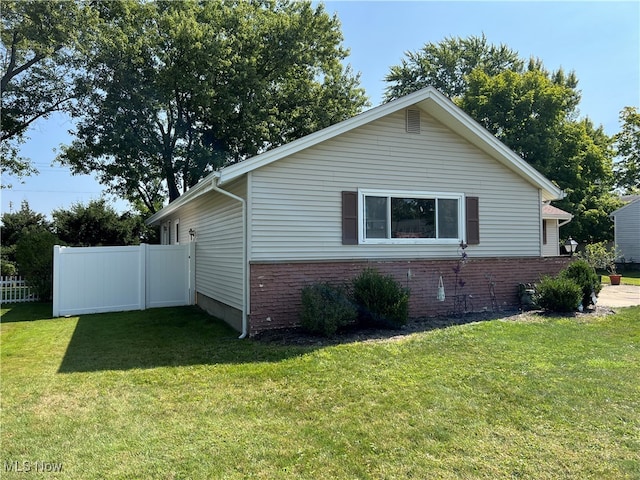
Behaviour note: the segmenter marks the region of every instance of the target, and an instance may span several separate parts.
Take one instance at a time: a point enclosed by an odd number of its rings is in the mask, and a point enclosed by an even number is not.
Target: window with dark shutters
[[[357,192],[342,191],[342,245],[354,245],[358,244],[358,196]]]
[[[466,197],[465,201],[466,203],[466,224],[467,244],[472,245],[480,244],[479,229],[479,197]]]

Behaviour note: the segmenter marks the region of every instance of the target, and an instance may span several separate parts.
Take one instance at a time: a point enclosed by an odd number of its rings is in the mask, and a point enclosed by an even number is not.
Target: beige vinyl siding
[[[547,243],[545,246],[543,243],[543,256],[559,256],[559,231],[558,220],[554,219],[546,219],[547,227]]]
[[[623,207],[615,212],[615,242],[626,262],[640,262],[640,199]]]
[[[405,133],[405,113],[401,111],[381,119],[252,172],[251,205],[251,261],[392,258],[443,258],[456,256],[457,247],[438,245],[341,245],[341,191],[355,191],[360,188],[459,193],[480,198],[480,244],[469,248],[469,253],[478,256],[540,256],[541,221],[538,190],[519,176],[422,112],[421,134]]]
[[[240,202],[211,191],[202,195],[173,213],[172,219],[180,218],[180,243],[190,241],[188,231],[193,228],[196,232],[196,291],[222,303],[238,309],[243,309],[242,289],[243,285],[243,258],[242,251],[243,239],[242,208]],[[237,182],[235,186],[225,188],[238,196],[242,196],[246,194],[243,182]]]

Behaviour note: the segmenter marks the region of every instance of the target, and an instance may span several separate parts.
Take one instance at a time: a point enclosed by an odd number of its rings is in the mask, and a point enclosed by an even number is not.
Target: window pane
[[[435,238],[435,199],[392,198],[392,215],[391,234],[392,238]]]
[[[366,238],[387,238],[387,197],[381,197],[365,196],[365,214]]]
[[[459,238],[458,227],[458,199],[438,199],[438,238]]]

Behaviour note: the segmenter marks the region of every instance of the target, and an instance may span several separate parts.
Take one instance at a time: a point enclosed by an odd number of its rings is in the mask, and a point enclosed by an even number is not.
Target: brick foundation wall
[[[391,261],[258,263],[250,264],[251,292],[250,335],[269,329],[293,327],[298,325],[301,305],[301,290],[304,286],[323,281],[334,283],[349,281],[367,267],[372,267],[384,274],[390,274],[411,290],[410,305],[410,317],[415,318],[441,315],[453,312],[456,277],[454,269],[458,264],[457,260],[395,260]],[[473,305],[473,311],[491,310],[492,306],[489,284],[492,280],[495,284],[495,298],[500,309],[518,307],[518,284],[537,282],[544,274],[555,275],[569,263],[569,257],[504,258],[471,259],[460,269],[459,278],[466,283],[457,293],[466,295],[468,310]],[[444,302],[437,301],[438,280],[442,276],[445,288],[446,298]]]

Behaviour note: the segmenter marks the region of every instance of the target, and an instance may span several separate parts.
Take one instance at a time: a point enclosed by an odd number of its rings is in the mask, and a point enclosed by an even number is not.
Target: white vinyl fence
[[[23,278],[19,276],[0,276],[0,302],[5,303],[34,302],[40,300],[31,287],[28,286]]]
[[[195,243],[190,243],[185,245],[146,245],[119,247],[54,247],[53,317],[116,311],[141,310],[148,308],[195,304]]]

